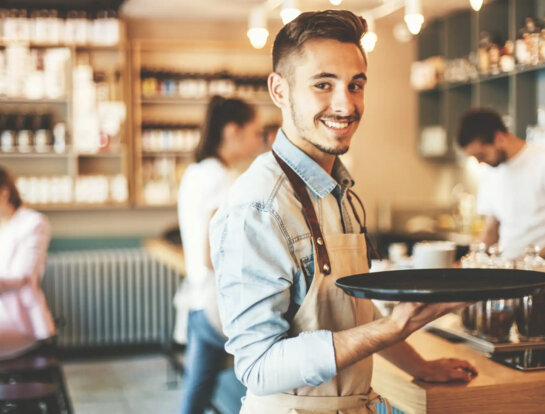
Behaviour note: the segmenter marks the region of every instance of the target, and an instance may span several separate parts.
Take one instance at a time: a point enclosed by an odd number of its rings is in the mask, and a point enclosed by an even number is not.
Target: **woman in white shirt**
[[[214,96],[210,101],[200,143],[196,152],[196,162],[188,167],[180,185],[178,203],[178,214],[187,272],[186,278],[175,298],[177,313],[175,340],[184,344],[187,335],[188,343],[185,362],[186,374],[181,410],[181,414],[200,414],[208,407],[217,376],[223,367],[226,355],[224,349],[225,338],[222,333],[217,306],[215,280],[210,258],[208,230],[210,220],[224,198],[238,171],[254,157],[263,146],[262,126],[256,110],[252,105],[239,99],[230,99]]]
[[[40,286],[40,282],[45,269],[48,247],[50,239],[50,228],[47,218],[39,213],[24,207],[14,182],[6,170],[0,167],[0,339],[0,359],[12,358],[39,345],[56,333],[53,319]]]

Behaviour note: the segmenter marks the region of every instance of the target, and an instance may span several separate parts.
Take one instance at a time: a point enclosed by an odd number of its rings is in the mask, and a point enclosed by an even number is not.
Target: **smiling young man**
[[[337,278],[352,274],[369,272],[369,265],[363,212],[355,209],[357,197],[350,189],[355,183],[337,156],[347,152],[364,111],[364,92],[367,79],[367,61],[359,41],[367,29],[365,21],[347,10],[303,13],[278,33],[273,50],[273,72],[269,76],[269,89],[272,100],[281,110],[283,120],[272,151],[258,158],[232,187],[227,202],[214,218],[211,227],[211,252],[217,280],[220,312],[224,331],[229,338],[225,349],[234,355],[236,376],[249,388],[242,409],[242,413],[367,413],[379,399],[371,389],[372,354],[378,352],[419,379],[440,382],[455,380],[468,381],[477,372],[468,362],[451,359],[425,361],[403,340],[412,332],[461,304],[425,304],[403,303],[395,307],[391,316],[382,318],[369,300],[353,299],[335,286]]]

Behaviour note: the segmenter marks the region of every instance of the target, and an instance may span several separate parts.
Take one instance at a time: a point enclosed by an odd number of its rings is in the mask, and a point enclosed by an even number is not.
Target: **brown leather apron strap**
[[[309,226],[317,255],[317,258],[320,270],[325,276],[331,273],[331,267],[329,258],[325,243],[320,227],[315,210],[307,190],[305,184],[302,180],[285,161],[284,161],[272,150],[273,155],[283,171],[286,175],[290,183],[294,190],[297,197],[302,204],[304,215]]]
[[[352,209],[354,215],[360,227],[360,233],[363,233],[365,237],[367,248],[367,259],[369,268],[371,268],[371,249],[374,256],[379,260],[383,260],[369,237],[367,232],[366,221],[366,211],[362,201],[352,189],[348,189],[347,194],[347,198],[350,205]],[[356,199],[359,204],[363,214],[363,222],[360,218],[357,212],[357,210],[352,200],[352,196]]]

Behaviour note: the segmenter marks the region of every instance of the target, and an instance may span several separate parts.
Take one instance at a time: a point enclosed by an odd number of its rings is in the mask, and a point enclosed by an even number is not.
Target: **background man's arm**
[[[490,215],[486,215],[484,221],[484,226],[482,231],[479,237],[479,241],[484,242],[488,247],[498,242],[499,238],[499,228],[500,224],[496,217]]]

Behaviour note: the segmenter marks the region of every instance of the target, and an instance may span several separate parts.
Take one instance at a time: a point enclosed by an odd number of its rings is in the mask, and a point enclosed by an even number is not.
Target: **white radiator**
[[[141,249],[114,249],[110,250],[82,251],[58,253],[49,255],[43,283],[44,292],[54,317],[58,322],[58,345],[62,347],[82,347],[145,344],[167,344],[171,341],[174,322],[173,298],[180,279],[179,274],[155,260]]]

